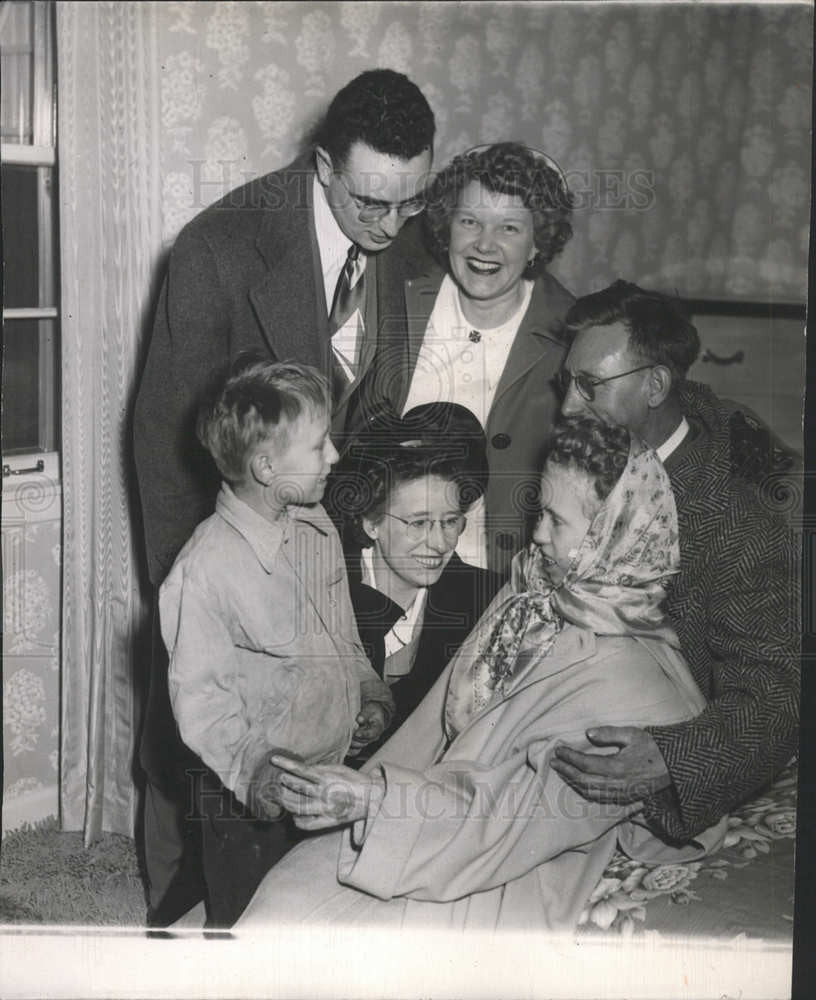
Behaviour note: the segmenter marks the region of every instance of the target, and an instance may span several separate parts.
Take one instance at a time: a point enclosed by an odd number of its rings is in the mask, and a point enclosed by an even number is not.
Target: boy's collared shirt
[[[354,621],[342,551],[336,530],[322,507],[291,507],[278,523],[267,520],[241,500],[224,483],[218,496],[215,513],[200,525],[178,557],[160,592],[161,631],[170,656],[169,691],[182,739],[241,801],[246,801],[248,784],[258,763],[273,747],[292,752],[313,763],[336,763],[345,757],[363,701],[380,701],[390,712],[393,704],[388,688],[377,676],[362,650]]]

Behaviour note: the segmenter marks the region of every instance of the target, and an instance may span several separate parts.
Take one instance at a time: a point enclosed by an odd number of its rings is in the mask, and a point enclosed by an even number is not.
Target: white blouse
[[[466,319],[462,310],[457,285],[447,274],[443,280],[427,326],[402,415],[417,405],[444,401],[459,404],[471,410],[485,429],[496,390],[521,321],[529,306],[534,284],[530,281],[523,281],[524,295],[519,308],[499,327],[476,330]],[[458,542],[457,553],[465,561],[483,568],[487,568],[487,545],[483,496],[467,513],[467,525]]]
[[[395,656],[417,639],[423,623],[427,588],[423,587],[418,589],[416,596],[401,618],[396,621],[389,632],[385,636],[385,660],[383,672],[383,680],[390,684],[409,673],[412,666],[412,658]],[[361,562],[364,578],[363,582],[378,591],[374,570],[373,553],[372,548],[363,548],[361,552]]]

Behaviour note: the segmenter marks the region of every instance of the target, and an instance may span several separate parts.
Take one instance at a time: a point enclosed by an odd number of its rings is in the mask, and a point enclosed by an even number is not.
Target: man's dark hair
[[[633,354],[648,364],[663,365],[670,370],[675,381],[684,378],[697,357],[700,349],[700,340],[696,329],[684,314],[678,301],[660,293],[644,290],[632,283],[619,280],[606,288],[578,299],[566,315],[564,323],[568,334],[573,336],[584,329],[597,326],[606,326],[619,322],[623,323],[629,333],[629,344]]]
[[[408,161],[426,150],[432,150],[435,131],[434,115],[427,101],[417,86],[404,75],[389,69],[367,70],[352,80],[336,94],[325,115],[312,134],[312,142],[328,151],[335,168],[343,165],[351,147],[357,141],[363,142],[377,152],[391,155]]]

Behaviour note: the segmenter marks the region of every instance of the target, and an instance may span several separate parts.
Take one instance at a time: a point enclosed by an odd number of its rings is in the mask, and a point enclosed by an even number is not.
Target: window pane
[[[0,74],[2,78],[2,88],[0,92],[0,126],[3,142],[23,144],[30,144],[33,140],[33,6],[28,2],[3,2],[0,8]]]
[[[54,451],[56,440],[56,323],[52,320],[5,320],[3,333],[4,347],[2,386],[3,411],[2,416],[2,452],[8,454],[17,451]]]
[[[50,223],[50,197],[46,189],[40,197],[40,188],[51,179],[44,176],[50,168],[3,164],[2,169],[2,218],[5,272],[4,277],[4,308],[47,306],[53,305],[52,296],[44,288],[41,296],[40,283],[52,270],[49,254],[50,239],[41,244],[38,222],[42,212],[46,217],[42,221]]]

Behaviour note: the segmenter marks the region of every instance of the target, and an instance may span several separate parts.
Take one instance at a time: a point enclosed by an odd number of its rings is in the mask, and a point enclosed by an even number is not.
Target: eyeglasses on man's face
[[[417,197],[394,203],[366,196],[352,190],[343,175],[338,170],[335,174],[339,179],[357,209],[360,222],[371,222],[378,221],[395,210],[399,218],[406,219],[420,214],[426,208],[426,201],[424,197]]]
[[[458,538],[466,526],[466,517],[462,514],[448,515],[438,519],[420,518],[408,520],[397,515],[386,512],[386,516],[390,517],[404,524],[406,534],[411,538],[417,541],[425,537],[433,530],[433,526],[438,522],[444,536],[449,539]]]
[[[611,376],[600,378],[581,371],[574,373],[563,367],[556,375],[556,384],[562,395],[566,396],[571,384],[574,380],[578,393],[588,402],[593,402],[595,398],[595,390],[598,386],[634,373],[655,367],[651,364],[640,366]]]

